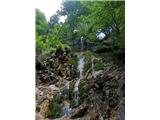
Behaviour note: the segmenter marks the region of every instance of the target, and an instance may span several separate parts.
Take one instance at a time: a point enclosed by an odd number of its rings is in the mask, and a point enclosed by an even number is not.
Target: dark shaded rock
[[[89,107],[88,106],[84,106],[86,107],[83,107],[77,110],[77,111],[73,116],[72,114],[71,119],[80,118],[86,115],[87,111]]]
[[[43,64],[43,62],[42,64],[38,58],[37,56],[36,58],[36,70],[45,70],[46,68]]]
[[[115,66],[117,65],[109,64],[111,65],[107,65],[103,72],[97,75],[96,79],[91,79],[93,78],[88,79],[88,83],[86,82],[90,87],[87,88],[90,88],[87,93],[88,93],[88,103],[91,104],[89,103],[93,104],[93,108],[91,109],[94,109],[100,113],[104,118],[109,119],[113,119],[117,120],[120,118],[119,116],[121,116],[121,119],[120,120],[124,118],[124,116],[122,115],[118,115],[119,111],[124,112],[125,108],[124,97],[125,84],[124,79],[125,78],[123,68],[122,70],[120,66]]]
[[[62,54],[64,53],[60,51],[55,54],[51,55],[41,62],[40,61],[37,56],[36,61],[36,79],[40,81],[42,81],[37,83],[50,84],[54,84],[60,80],[63,80],[67,78],[68,81],[69,79],[69,81],[77,77],[77,72],[76,67],[74,67],[70,64],[68,63],[69,59],[72,59],[70,54]]]

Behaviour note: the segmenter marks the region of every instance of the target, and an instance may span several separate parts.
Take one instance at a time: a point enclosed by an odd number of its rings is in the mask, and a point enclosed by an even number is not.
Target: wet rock
[[[63,101],[63,114],[65,115],[69,115],[70,111],[71,111],[70,107],[70,103],[67,101]]]

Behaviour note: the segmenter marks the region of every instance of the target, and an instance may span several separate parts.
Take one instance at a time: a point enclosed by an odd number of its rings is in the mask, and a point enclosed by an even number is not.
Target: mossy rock
[[[87,101],[89,89],[88,84],[87,82],[89,82],[82,79],[80,82],[79,87],[79,99],[80,97],[79,101],[79,105],[85,102],[86,101]],[[71,107],[74,108],[76,104],[76,103],[74,99],[74,84],[72,83],[74,83],[73,81],[70,85],[70,92],[71,96],[70,103]]]
[[[88,70],[89,69],[91,68],[91,60],[93,56],[93,53],[89,51],[85,51],[87,52],[84,52],[85,60],[84,68],[84,72],[85,74]]]
[[[71,109],[72,108],[75,106],[74,93],[75,80],[72,80],[70,83],[70,90],[69,88],[70,92],[69,90],[70,94],[70,97],[69,97]]]
[[[87,51],[82,54],[86,57],[84,58],[90,58],[94,55],[93,54],[91,51]]]
[[[75,66],[76,68],[78,64],[78,58],[76,56],[75,58],[71,58],[68,62],[70,64]]]
[[[97,60],[94,65],[94,70],[96,71],[105,69],[104,68],[104,64]]]
[[[79,104],[81,104],[87,101],[88,96],[89,92],[89,86],[88,81],[84,80],[81,80],[81,81],[79,85],[79,98],[80,96]]]
[[[70,107],[73,108],[76,106],[76,103],[74,99],[73,98],[70,102]]]
[[[84,65],[84,72],[85,74],[88,70],[89,69],[91,68],[91,60],[87,61],[86,61]]]

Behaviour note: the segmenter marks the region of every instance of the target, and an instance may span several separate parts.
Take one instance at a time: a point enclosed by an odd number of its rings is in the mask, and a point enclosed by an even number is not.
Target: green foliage
[[[73,80],[71,81],[70,82],[70,87],[69,91],[70,89],[71,98],[73,98],[74,94],[74,87],[75,81]]]
[[[57,118],[61,116],[62,114],[62,109],[60,105],[61,101],[62,102],[60,97],[58,94],[54,96],[54,98],[49,101],[49,106],[48,107],[49,109],[47,117],[50,118]]]
[[[75,58],[71,58],[68,62],[70,63],[68,64],[74,65],[76,68],[78,65],[78,58],[76,56]]]
[[[64,52],[67,48],[69,50],[71,49],[69,45],[64,43],[62,43],[61,38],[60,36],[59,38],[59,33],[64,34],[58,31],[60,31],[64,28],[65,27],[63,27],[59,24],[58,23],[59,18],[57,17],[60,15],[56,15],[52,16],[49,22],[49,25],[48,24],[44,14],[38,9],[36,9],[36,51],[37,55],[50,54],[55,53],[56,49],[59,48],[57,49],[62,49]],[[50,25],[50,27],[48,26]]]
[[[87,82],[89,81],[81,81],[79,85],[79,95],[80,99],[79,104],[83,104],[82,103],[87,101],[88,96],[89,92],[88,94],[89,90],[89,87]]]
[[[59,48],[63,50],[64,52],[66,49],[69,50],[71,49],[69,45],[65,44],[62,43],[58,38],[59,37],[53,36],[43,36],[45,37],[37,35],[36,36],[36,50],[37,54],[46,54],[55,53],[56,49]]]
[[[124,56],[121,51],[124,49],[125,45],[125,14],[124,10],[125,6],[125,2],[123,1],[89,1],[87,2],[85,1],[80,2],[85,6],[91,11],[89,15],[85,16],[81,15],[80,18],[84,23],[87,23],[88,27],[87,37],[88,41],[93,41],[95,46],[94,46],[96,50],[97,53],[111,53],[107,55],[111,55],[108,57],[113,57],[113,55],[115,55],[114,57],[115,59],[117,55],[118,58],[123,58]],[[95,42],[98,41],[95,37],[95,33],[100,29],[104,29],[106,28],[112,28],[112,33],[110,36],[110,37],[112,40],[112,44],[107,45],[102,43],[103,42]],[[118,45],[118,49],[115,50],[115,46],[116,48]],[[119,56],[121,57],[118,57]]]
[[[65,1],[63,4],[63,9],[58,13],[61,15],[67,15],[67,19],[65,23],[61,25],[63,26],[60,33],[63,33],[62,38],[66,40],[69,44],[74,46],[80,38],[81,36],[85,37],[87,42],[96,42],[97,40],[96,36],[96,32],[100,29],[112,28],[113,31],[110,37],[112,38],[114,44],[120,46],[120,48],[124,48],[124,33],[125,25],[124,27],[125,22],[124,1]],[[99,48],[103,45],[101,44],[94,43],[95,47],[99,47]],[[105,51],[105,49],[108,49],[108,46],[104,45],[103,48],[104,48],[102,51]],[[67,32],[63,32],[67,30]],[[68,34],[63,34],[66,33]]]
[[[75,81],[73,79],[70,83],[70,90],[69,88],[70,96],[70,105],[71,107],[75,106],[74,93],[74,89]]]
[[[89,89],[88,91],[89,87],[86,85],[89,85],[85,82],[87,81],[81,81],[79,85],[79,95],[80,99],[79,104],[84,103],[82,102],[86,101],[86,99],[88,95]],[[74,99],[74,87],[75,83],[76,82],[72,81],[70,83],[70,96],[71,94],[70,103],[71,107],[73,107],[77,104],[76,103]]]
[[[113,50],[108,52],[109,55],[111,60],[119,61],[123,61],[123,63],[125,59],[124,55],[125,57],[124,49],[123,48],[119,48],[117,49],[113,49]]]
[[[60,45],[61,43],[53,36],[54,37],[42,36],[36,35],[36,50],[37,54],[39,54],[50,53],[55,52],[56,48],[56,46]]]
[[[111,27],[117,31],[120,32],[124,30],[124,14],[125,16],[124,9],[124,1],[95,1],[93,2],[82,2],[82,4],[86,6],[91,12],[92,13],[87,16],[81,16],[81,20],[82,18],[84,21],[89,23],[92,27],[91,29],[96,32],[99,29],[104,28]],[[115,24],[115,26],[112,25]]]
[[[92,57],[93,53],[90,51],[86,51],[82,54],[87,58],[85,59],[90,59]]]
[[[69,1],[65,0],[62,5],[63,5],[62,9],[58,11],[55,15],[52,16],[48,24],[44,15],[40,10],[36,9],[36,50],[37,54],[48,54],[53,53],[55,52],[57,48],[59,48],[63,50],[68,47],[70,49],[77,50],[81,36],[85,37],[85,42],[87,43],[91,42],[94,43],[94,49],[95,47],[97,53],[106,53],[112,57],[114,55],[121,56],[122,54],[122,50],[124,49],[125,45],[125,2],[123,1]],[[106,45],[108,44],[103,44],[102,41],[99,41],[96,36],[96,32],[101,29],[102,30],[107,28],[112,28],[112,32],[109,36],[112,40],[112,44]],[[59,23],[59,20],[61,16],[67,16],[65,23]],[[76,64],[75,60],[70,60],[71,64]],[[118,49],[113,49],[118,46]]]
[[[82,15],[86,15],[90,12],[89,11],[86,7],[82,5],[80,1],[67,1],[67,0],[63,2],[63,6],[62,10],[57,12],[60,16],[67,16],[66,22],[63,24],[61,24],[61,30],[59,34],[61,34],[61,38],[65,40],[68,44],[72,45],[73,48],[77,42],[78,39],[83,35],[84,35],[84,32],[87,32],[87,24],[84,23],[78,18]]]
[[[91,61],[86,61],[84,65],[84,73],[86,73],[88,69],[92,68],[91,67]]]
[[[96,63],[94,65],[94,70],[96,71],[105,69],[104,68],[104,67],[103,63],[102,63],[98,61],[96,61]]]
[[[39,35],[45,34],[48,27],[47,21],[45,17],[44,13],[43,13],[38,9],[36,9],[36,33]]]
[[[90,51],[86,51],[83,56],[85,57],[84,72],[85,74],[91,67],[91,62],[92,56],[98,56],[98,58],[100,54],[107,55],[103,58],[108,58],[112,60],[120,60],[124,59],[125,35],[125,1],[69,1],[65,0],[61,11],[57,11],[56,15],[51,16],[49,23],[47,21],[44,14],[40,10],[36,9],[36,51],[37,55],[43,58],[49,55],[58,51],[67,51],[67,50],[75,52],[77,46],[79,46],[79,42],[82,35],[85,39],[84,46],[88,43],[94,43],[94,53]],[[49,101],[49,111],[47,116],[52,119],[52,118],[56,118],[62,116],[62,109],[60,105],[62,101],[59,95],[55,95],[53,99]],[[79,89],[80,103],[84,102],[87,97],[89,89],[87,85],[87,81],[83,82],[81,81],[79,85]],[[112,32],[108,39],[102,40],[103,41],[98,40],[96,36],[96,32],[101,29],[105,29],[108,28],[112,28]],[[70,98],[71,106],[75,106],[74,93],[74,88],[75,82],[73,79],[70,83]],[[104,69],[104,64],[99,61],[95,59],[94,69],[96,71]],[[77,67],[78,63],[78,58],[71,58],[68,62],[73,65]],[[67,16],[65,23],[59,23],[59,18],[62,16]],[[41,110],[37,106],[36,111]]]
[[[75,100],[73,98],[71,101],[70,99],[70,105],[72,109],[76,104]]]
[[[104,53],[109,51],[113,49],[112,48],[111,46],[103,45],[97,45],[95,48],[95,52],[98,53]]]
[[[93,54],[91,51],[86,51],[85,53],[84,51],[85,60],[84,69],[84,73],[86,73],[89,68],[90,70],[91,66],[91,61]]]

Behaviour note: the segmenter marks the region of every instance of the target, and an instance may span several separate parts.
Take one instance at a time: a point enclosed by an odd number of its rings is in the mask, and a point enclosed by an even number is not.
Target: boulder
[[[50,91],[55,91],[60,92],[60,89],[53,84],[54,85],[50,85],[49,88],[50,89],[52,90]]]

